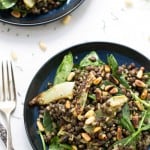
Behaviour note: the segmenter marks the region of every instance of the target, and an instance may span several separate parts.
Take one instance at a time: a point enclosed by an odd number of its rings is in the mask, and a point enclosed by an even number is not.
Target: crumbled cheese
[[[64,17],[62,21],[63,24],[66,25],[70,23],[71,19],[71,15],[68,15]]]
[[[39,46],[42,51],[46,51],[47,49],[47,45],[42,41],[40,41],[39,44]]]

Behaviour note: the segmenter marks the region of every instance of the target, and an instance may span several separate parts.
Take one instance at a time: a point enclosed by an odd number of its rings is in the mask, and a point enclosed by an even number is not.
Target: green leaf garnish
[[[72,53],[67,53],[69,54],[65,55],[63,59],[56,72],[56,75],[54,80],[54,84],[62,83],[62,82],[66,81],[66,80],[72,69],[73,65],[73,58]]]
[[[38,133],[40,136],[42,144],[43,150],[46,150],[46,145],[42,134],[39,130]]]
[[[113,75],[116,75],[116,73],[118,69],[118,63],[114,56],[111,54],[108,56],[107,57],[107,61],[109,66],[111,67]]]
[[[131,132],[131,133],[135,131],[134,127],[130,119],[130,112],[128,104],[125,104],[122,110],[122,117],[120,121],[120,122],[124,128],[125,127],[127,129],[129,129],[127,130]]]
[[[80,67],[91,66],[100,66],[105,63],[101,60],[100,59],[96,52],[94,51],[91,52],[83,58],[80,62]],[[96,59],[94,60],[96,61],[92,61],[92,58]]]
[[[12,7],[16,4],[17,0],[0,0],[0,9],[8,9]]]
[[[66,144],[64,144],[60,143],[59,138],[60,137],[56,136],[51,140],[51,142],[49,146],[49,150],[72,150],[72,147],[70,145]]]
[[[45,129],[45,130],[50,132],[54,130],[53,124],[50,114],[46,111],[45,110],[43,121],[43,125]]]

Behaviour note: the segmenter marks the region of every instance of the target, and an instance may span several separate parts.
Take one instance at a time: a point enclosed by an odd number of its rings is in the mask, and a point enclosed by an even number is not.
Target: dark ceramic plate
[[[19,19],[14,17],[10,15],[10,10],[3,10],[5,11],[0,10],[0,21],[11,24],[22,26],[29,26],[45,24],[51,22],[55,21],[61,18],[70,13],[78,7],[84,0],[67,0],[67,2],[65,4],[58,8],[50,11],[48,13],[39,15],[28,15],[28,16],[23,18],[19,18]]]
[[[150,72],[150,60],[134,50],[128,47],[116,44],[108,43],[95,42],[93,43],[87,43],[75,46],[74,46],[63,51],[53,57],[45,63],[37,73],[33,79],[30,85],[25,99],[24,110],[24,121],[27,134],[30,142],[34,150],[40,150],[42,149],[42,145],[38,134],[37,133],[36,123],[36,119],[38,116],[38,107],[29,107],[28,102],[40,92],[46,89],[48,81],[49,82],[53,82],[53,81],[56,71],[57,68],[61,62],[63,57],[70,51],[73,53],[75,63],[79,63],[80,60],[88,53],[92,50],[95,50],[99,55],[102,60],[105,61],[108,54],[113,54],[118,61],[119,64],[128,64],[132,62],[133,62],[138,66],[144,66],[148,72],[149,70]]]

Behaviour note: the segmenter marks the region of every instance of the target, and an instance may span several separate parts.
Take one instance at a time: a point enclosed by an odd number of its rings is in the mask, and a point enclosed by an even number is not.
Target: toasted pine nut
[[[71,15],[68,15],[64,17],[62,21],[63,24],[66,25],[70,23],[71,19]]]
[[[101,127],[95,127],[93,131],[95,133],[101,130]]]
[[[143,70],[141,69],[137,72],[137,76],[136,74],[137,78],[141,79],[143,76]]]
[[[37,121],[37,126],[39,130],[40,131],[44,131],[44,128],[42,124],[38,119]]]
[[[47,49],[47,48],[46,44],[42,41],[40,41],[39,44],[39,46],[42,51],[46,51]]]
[[[18,58],[16,52],[14,51],[11,52],[11,58],[14,60],[12,61],[17,61]]]
[[[111,69],[110,68],[108,65],[105,65],[104,68],[106,73],[110,72]]]
[[[67,100],[65,104],[65,108],[68,109],[70,109],[71,105],[69,100]]]
[[[135,103],[139,110],[142,111],[144,110],[144,107],[142,103],[138,101],[135,101]]]
[[[72,72],[68,75],[67,80],[67,81],[71,81],[75,75],[75,72]]]
[[[72,145],[72,150],[78,150],[76,146],[74,145]]]
[[[105,91],[108,91],[114,87],[114,85],[109,85],[105,86]]]
[[[98,136],[99,139],[102,140],[106,140],[107,138],[106,134],[101,134],[101,132]]]
[[[117,129],[117,140],[121,140],[122,136],[122,129],[123,128],[119,127]]]
[[[15,17],[16,18],[20,18],[21,17],[21,13],[19,11],[15,10],[14,9],[11,13],[11,15]]]
[[[91,140],[91,137],[86,133],[81,133],[81,135],[86,142],[87,140],[87,142]]]
[[[86,112],[85,116],[86,118],[90,118],[90,117],[95,115],[95,112],[92,110],[88,110],[90,111]]]
[[[115,87],[109,91],[110,94],[114,94],[118,93],[118,88]]]
[[[85,120],[85,124],[88,125],[94,122],[95,120],[95,116],[93,116],[89,117],[89,118]]]
[[[102,80],[102,77],[99,77],[95,79],[94,78],[93,83],[94,85],[98,85]]]
[[[146,87],[146,85],[143,81],[139,80],[135,80],[135,85],[142,88]]]
[[[142,92],[141,97],[140,95],[141,99],[146,99],[148,94],[148,90],[146,89],[145,88]]]

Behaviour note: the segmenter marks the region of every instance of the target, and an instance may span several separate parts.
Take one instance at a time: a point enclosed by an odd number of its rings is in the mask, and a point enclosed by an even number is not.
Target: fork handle
[[[6,150],[14,150],[12,143],[11,129],[10,122],[10,113],[5,114],[6,116],[7,131],[7,146]]]

